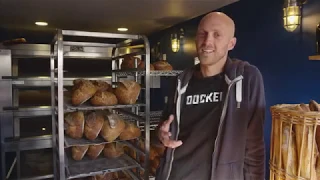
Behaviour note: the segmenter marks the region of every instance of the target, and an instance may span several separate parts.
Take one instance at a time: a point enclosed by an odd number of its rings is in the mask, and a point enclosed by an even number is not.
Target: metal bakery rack
[[[64,133],[64,113],[67,112],[81,110],[90,110],[111,109],[116,111],[121,114],[125,115],[136,121],[137,125],[143,124],[143,133],[142,137],[144,141],[144,150],[140,149],[136,139],[136,143],[122,142],[134,148],[139,155],[143,155],[149,158],[150,140],[150,75],[159,76],[167,74],[164,72],[150,72],[150,49],[149,42],[146,36],[140,35],[117,34],[109,33],[90,32],[63,30],[58,30],[56,35],[51,45],[51,82],[52,80],[51,91],[52,95],[53,127],[57,128],[57,132],[53,129],[53,146],[56,147],[57,153],[58,172],[60,179],[71,179],[95,175],[104,172],[115,172],[121,170],[130,175],[134,179],[149,179],[149,162],[148,158],[144,158],[145,160],[143,164],[139,164],[139,157],[137,161],[125,154],[114,160],[109,160],[101,159],[76,162],[71,159],[66,153],[66,139]],[[115,83],[121,81],[122,78],[132,78],[142,86],[142,90],[136,104],[124,105],[103,106],[97,107],[82,105],[76,107],[69,104],[64,94],[64,61],[66,52],[64,50],[64,45],[71,45],[75,47],[79,47],[78,53],[81,53],[83,47],[106,47],[111,49],[112,54],[110,59],[112,62],[112,83],[115,87]],[[122,58],[128,54],[141,57],[145,64],[145,70],[137,70],[137,60],[135,60],[135,69],[128,71],[124,71],[120,68]],[[117,43],[110,43],[69,41],[63,39],[68,36],[86,37],[106,39],[113,39]],[[139,46],[138,50],[128,53],[121,53],[119,49],[128,47]],[[141,170],[143,173],[143,177],[141,177]],[[135,173],[131,170],[136,169]],[[55,98],[57,96],[57,105]],[[143,111],[143,117],[140,112]],[[57,60],[57,65],[54,64]],[[173,75],[175,73],[169,72]],[[120,42],[116,40],[121,40]]]
[[[23,77],[23,64],[33,62],[27,58],[34,57],[33,50],[36,46],[39,50],[44,45],[32,45],[22,47],[16,46],[0,48],[0,95],[1,93],[0,103],[1,161],[1,179],[20,179],[25,180],[32,179],[32,180],[53,178],[52,149],[51,122],[52,122],[50,106],[50,101],[43,100],[43,94],[48,95],[50,100],[50,87],[50,83],[49,72],[47,75],[47,79],[42,77],[40,74],[36,74],[32,77]],[[40,57],[45,59],[49,57],[49,53]],[[38,99],[31,99],[40,94],[42,96]],[[47,82],[47,88],[45,87]]]
[[[96,161],[86,161],[76,162],[71,160],[65,152],[65,148],[81,143],[89,143],[84,141],[71,141],[64,133],[63,120],[64,112],[72,111],[80,108],[69,106],[65,103],[64,88],[72,86],[75,79],[84,77],[89,80],[101,80],[112,83],[126,79],[134,80],[142,84],[142,90],[137,104],[131,105],[120,105],[108,107],[99,107],[95,109],[113,108],[125,119],[130,121],[135,120],[142,131],[146,148],[142,150],[138,148],[136,143],[124,142],[141,154],[148,155],[150,146],[150,131],[154,129],[158,123],[161,111],[150,111],[150,88],[154,88],[151,82],[161,76],[175,76],[182,71],[150,71],[149,67],[150,61],[150,51],[148,39],[144,36],[120,34],[74,31],[58,30],[54,40],[51,44],[20,44],[0,48],[0,72],[1,78],[0,82],[1,92],[0,106],[1,144],[1,179],[35,180],[40,179],[73,179],[79,177],[85,177],[100,173],[124,170],[134,179],[148,179],[148,160],[143,164],[125,155],[120,159],[107,162],[100,159]],[[100,70],[106,68],[104,73],[96,74],[90,70],[89,75],[78,76],[64,69],[71,66],[84,66],[84,61],[93,64],[97,61],[104,63]],[[129,54],[142,58],[145,62],[145,70],[133,69],[125,72],[119,68],[124,54]],[[42,98],[45,102],[40,103],[31,103]],[[140,176],[139,171],[145,171],[145,177]],[[72,40],[77,38],[86,39],[80,42]],[[21,73],[30,67],[29,74]],[[95,170],[90,164],[101,167]],[[8,157],[13,164],[7,165]],[[33,73],[34,69],[36,69],[42,73]],[[110,40],[111,43],[107,44],[105,40]],[[31,65],[39,68],[30,68]],[[31,170],[29,166],[36,167]],[[81,106],[85,109],[92,108]],[[30,89],[33,94],[29,95]],[[90,39],[90,42],[84,41]]]

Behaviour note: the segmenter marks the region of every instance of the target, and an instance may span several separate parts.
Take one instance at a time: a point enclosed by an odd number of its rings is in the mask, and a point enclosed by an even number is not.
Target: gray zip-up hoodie
[[[265,117],[265,98],[263,78],[259,70],[254,66],[244,61],[228,58],[226,62],[224,70],[225,74],[225,80],[228,85],[220,121],[217,138],[213,143],[215,143],[215,148],[212,154],[212,171],[211,180],[263,180],[265,177],[265,154],[264,133],[263,129]],[[167,119],[170,114],[175,114],[175,120],[171,123],[170,130],[172,134],[171,138],[177,140],[179,134],[180,114],[188,83],[192,76],[195,66],[186,70],[177,77],[177,81],[175,95],[168,99],[167,105],[162,118]],[[171,172],[172,164],[174,157],[175,150],[167,147],[164,156],[161,158],[159,168],[157,169],[156,180],[168,180]]]

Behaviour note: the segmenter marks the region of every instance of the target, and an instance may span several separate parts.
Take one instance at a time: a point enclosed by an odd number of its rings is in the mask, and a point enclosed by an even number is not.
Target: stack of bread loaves
[[[116,157],[122,154],[122,148],[112,143],[117,139],[122,140],[129,140],[137,138],[141,136],[141,131],[135,124],[131,122],[127,122],[121,119],[119,115],[106,111],[102,111],[97,111],[85,112],[79,111],[68,113],[65,117],[66,128],[65,133],[70,137],[76,139],[80,139],[84,137],[89,140],[94,140],[100,135],[105,141],[110,143],[103,145],[105,144],[81,145],[72,147],[72,157],[76,160],[81,160],[86,153],[91,159],[96,159],[100,154],[103,150],[105,157]]]
[[[121,69],[123,70],[127,70],[135,68],[135,60],[137,63],[137,68],[143,70],[145,67],[145,62],[140,60],[140,58],[129,55],[128,55],[126,56],[125,56],[123,61],[121,64]],[[160,60],[155,62],[151,64],[150,65],[150,70],[152,71],[156,70],[165,71],[169,71],[173,70],[172,64],[171,66],[166,60]]]
[[[100,155],[101,153],[104,157],[109,158],[116,158],[120,156],[124,153],[123,146],[122,144],[116,142],[112,142],[112,143],[103,144],[89,145],[83,145],[75,146],[71,147],[72,158],[77,161],[79,161],[83,159],[86,154],[90,159],[92,159],[93,160],[98,158]]]
[[[119,82],[117,88],[112,88],[112,86],[106,82],[102,81],[94,81],[82,79],[78,79],[73,82],[74,85],[72,89],[72,105],[77,106],[89,101],[92,105],[97,106],[109,106],[119,104],[134,104],[138,98],[141,88],[140,84],[134,81],[126,80],[122,82]]]
[[[75,180],[131,180],[132,178],[127,174],[121,171],[117,171],[119,172],[107,172],[103,174],[93,176],[84,178],[79,178]]]
[[[68,136],[75,139],[80,139],[84,136],[89,140],[95,140],[99,135],[107,142],[112,142],[118,138],[118,136],[120,140],[127,140],[134,139],[141,136],[141,132],[139,128],[135,124],[131,122],[126,122],[117,114],[106,111],[98,110],[100,111],[92,111],[84,113],[85,112],[79,111],[73,112],[66,114],[65,119],[66,129],[65,131]]]
[[[149,157],[150,163],[150,170],[154,175],[156,171],[160,163],[160,157],[163,155],[165,148],[163,145],[159,145],[151,144],[150,147]],[[136,155],[135,150],[131,148],[126,146],[125,148],[124,146],[124,151],[131,157],[135,159],[137,159]],[[140,139],[139,142],[140,149],[144,150],[145,148],[144,144],[146,143],[144,141]],[[144,156],[142,155],[140,155],[140,160],[143,164],[144,160]]]

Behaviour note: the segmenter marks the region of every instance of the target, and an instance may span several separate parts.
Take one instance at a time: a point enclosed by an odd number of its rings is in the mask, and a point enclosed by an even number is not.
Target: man
[[[166,148],[156,175],[156,180],[263,180],[265,176],[265,152],[263,127],[265,115],[265,98],[263,80],[260,71],[254,66],[245,61],[233,60],[228,57],[228,51],[232,50],[236,43],[234,21],[223,13],[213,12],[206,15],[199,24],[196,37],[196,46],[200,64],[186,70],[177,77],[174,93],[169,100],[163,115],[165,120],[159,126],[158,133],[159,139]]]

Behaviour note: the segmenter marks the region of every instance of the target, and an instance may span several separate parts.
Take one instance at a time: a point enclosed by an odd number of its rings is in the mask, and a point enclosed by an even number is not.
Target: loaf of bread
[[[1,43],[5,46],[11,45],[18,44],[26,43],[27,42],[25,38],[17,38],[15,39],[2,41],[4,42]]]
[[[85,145],[81,146],[73,146],[72,149],[72,157],[73,159],[78,161],[81,160],[82,160],[82,159],[86,153],[89,147],[89,145]]]
[[[315,166],[311,165],[314,163],[312,161],[314,154],[312,154],[312,148],[314,140],[314,135],[313,137],[314,132],[312,127],[308,125],[304,126],[300,124],[294,124],[293,128],[295,135],[296,148],[297,156],[300,161],[300,174],[302,178],[307,178],[307,179],[311,178],[311,171],[315,171]],[[307,112],[312,109],[312,108],[309,103],[309,107],[308,108],[305,104],[301,103],[301,104],[295,107],[294,106],[294,110],[303,112]],[[317,147],[316,143],[314,146],[315,150]]]
[[[81,83],[86,82],[84,81],[88,81],[88,80],[81,78],[77,78],[79,79],[74,79],[73,81],[73,85],[76,86],[77,86]]]
[[[160,60],[155,62],[154,61],[153,65],[156,71],[157,70],[165,71],[169,71],[173,70],[172,64],[171,66],[166,60]]]
[[[84,113],[80,111],[75,111],[77,112],[72,112],[65,115],[65,120],[66,128],[65,133],[70,137],[75,139],[79,139],[83,137],[85,120],[84,115]]]
[[[111,85],[104,81],[98,80],[93,80],[90,82],[92,82],[95,87],[96,87],[97,91],[108,91],[111,87],[112,89]]]
[[[138,65],[138,69],[143,70],[145,69],[145,62],[144,61],[140,61],[142,62]],[[150,71],[154,71],[155,69],[153,64],[150,64]]]
[[[157,168],[159,167],[160,163],[160,158],[158,157],[154,159],[150,162],[151,166],[151,170],[154,174],[155,173]]]
[[[295,137],[293,131],[292,131],[290,135],[290,125],[286,123],[283,123],[282,136],[282,147],[281,145],[282,153],[282,162],[285,170],[288,174],[296,176],[297,174],[297,167],[298,163],[297,156],[297,149],[295,145]]]
[[[96,92],[94,96],[90,99],[91,104],[95,106],[107,106],[116,105],[118,102],[118,100],[116,96],[112,92],[104,91],[99,91],[97,92]]]
[[[88,180],[121,180],[119,179],[118,178],[117,172],[107,172],[105,173],[100,175],[96,175],[89,178]]]
[[[112,143],[107,143],[104,148],[103,153],[105,157],[110,158],[116,158],[120,156],[124,153],[123,146],[121,144],[114,142]]]
[[[92,158],[90,159],[95,159],[100,155],[103,150],[105,145],[103,144],[99,144],[95,145],[90,145],[88,150],[87,153],[88,157]]]
[[[310,100],[309,105],[309,107],[311,111],[315,111],[320,112],[320,105],[314,100]]]
[[[135,104],[137,100],[141,90],[141,88],[140,84],[134,81],[126,80],[122,82],[119,82],[115,90],[115,94],[118,100],[118,103],[123,104]]]
[[[85,124],[84,133],[86,138],[90,140],[93,140],[97,138],[103,126],[104,122],[104,117],[103,113],[98,111],[99,112],[91,112],[87,114],[85,120]]]
[[[110,113],[106,113],[105,117],[105,120],[101,131],[100,134],[104,139],[105,141],[110,142],[116,140],[125,128],[125,124],[124,120],[120,118],[121,117],[116,114]]]
[[[141,131],[136,125],[131,122],[125,122],[125,128],[121,134],[120,133],[119,139],[122,140],[128,140],[137,138],[141,136]]]
[[[122,70],[126,70],[130,69],[135,68],[135,58],[137,61],[137,68],[138,66],[141,62],[141,59],[140,58],[129,55],[125,55],[127,56],[124,56],[124,58],[121,64],[121,68]]]
[[[76,106],[79,105],[80,105],[90,99],[97,91],[97,90],[96,86],[91,83],[90,81],[84,80],[78,80],[74,86],[72,93],[72,104]]]

